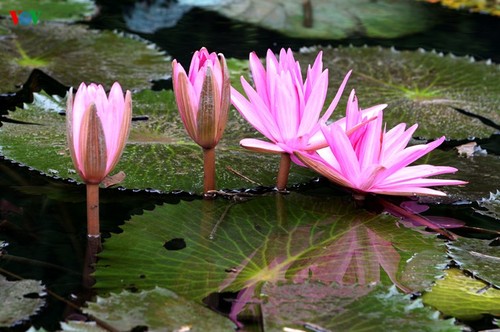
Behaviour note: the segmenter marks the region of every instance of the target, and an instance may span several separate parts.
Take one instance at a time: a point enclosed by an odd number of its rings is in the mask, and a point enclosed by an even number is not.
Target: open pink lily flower
[[[450,185],[462,185],[468,183],[460,180],[436,179],[427,177],[456,172],[456,168],[444,166],[422,165],[408,166],[413,162],[438,147],[444,140],[444,136],[430,143],[406,147],[417,127],[417,123],[406,130],[406,124],[402,123],[387,131],[383,127],[383,115],[381,109],[375,109],[375,118],[367,121],[365,111],[360,111],[357,105],[357,99],[352,92],[348,102],[345,120],[328,125],[322,125],[321,129],[328,142],[328,147],[319,150],[314,154],[307,154],[300,152],[296,152],[296,156],[306,165],[336,183],[352,190],[357,198],[361,198],[368,193],[391,195],[398,195],[447,196],[444,192],[426,187]]]
[[[260,60],[254,52],[250,53],[249,62],[255,89],[241,76],[241,82],[247,98],[232,87],[231,92],[232,103],[242,116],[270,141],[250,138],[241,140],[240,145],[246,148],[260,152],[281,153],[287,153],[293,155],[293,151],[309,151],[326,146],[326,142],[320,130],[320,123],[327,121],[337,105],[348,79],[350,71],[345,77],[335,97],[324,114],[320,117],[325,102],[328,85],[328,69],[323,70],[322,57],[322,52],[319,52],[312,67],[308,65],[307,74],[304,81],[300,65],[295,59],[291,50],[281,49],[278,60],[272,51],[268,49],[265,69]]]
[[[81,83],[74,97],[70,89],[67,107],[67,134],[68,144],[74,165],[79,175],[85,183],[99,184],[113,169],[119,160],[128,137],[132,115],[131,93],[127,90],[125,98],[120,84],[116,82],[112,86],[108,97],[102,85]]]
[[[230,105],[230,83],[229,74],[225,58],[222,54],[210,53],[203,47],[193,55],[188,74],[186,72],[180,63],[174,59],[172,63],[173,73],[173,87],[179,111],[184,125],[189,135],[197,144],[206,149],[214,148],[218,143],[221,138],[227,122],[228,112]]]

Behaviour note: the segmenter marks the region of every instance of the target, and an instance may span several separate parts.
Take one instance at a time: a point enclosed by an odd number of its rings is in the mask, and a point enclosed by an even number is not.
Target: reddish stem
[[[216,177],[215,164],[215,148],[205,149],[204,147],[203,151],[204,155],[204,192],[205,194],[211,191],[215,190]]]
[[[87,194],[87,226],[88,236],[96,237],[100,236],[99,219],[99,184],[86,184]]]
[[[291,164],[291,159],[289,154],[287,153],[282,153],[281,156],[280,164],[277,179],[277,189],[280,191],[284,191],[286,188],[287,183]]]

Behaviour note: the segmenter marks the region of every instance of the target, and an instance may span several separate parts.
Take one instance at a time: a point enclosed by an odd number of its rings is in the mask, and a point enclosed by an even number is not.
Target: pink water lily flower
[[[215,190],[215,148],[221,138],[227,122],[230,100],[230,78],[225,58],[222,54],[210,53],[203,47],[193,55],[188,74],[177,60],[172,61],[173,72],[173,87],[179,112],[186,130],[192,139],[203,148],[204,158],[204,192],[207,196],[209,192]]]
[[[231,91],[231,99],[234,106],[245,119],[268,140],[249,138],[240,141],[241,147],[260,152],[281,153],[282,157],[277,182],[277,188],[281,190],[286,186],[290,164],[290,158],[299,165],[303,164],[292,154],[296,151],[312,151],[327,145],[320,129],[320,124],[328,120],[337,105],[349,77],[350,71],[345,77],[333,100],[325,112],[321,115],[326,99],[328,84],[328,69],[323,70],[322,57],[322,51],[318,53],[313,65],[308,67],[305,79],[302,74],[299,62],[295,60],[291,50],[280,49],[279,61],[271,50],[267,50],[266,69],[254,51],[250,54],[249,63],[255,87],[253,87],[241,76],[241,82],[247,97],[244,96],[233,87]]]
[[[420,165],[409,166],[410,164],[436,148],[445,140],[444,136],[428,144],[422,144],[406,147],[417,127],[417,123],[406,130],[406,124],[402,123],[387,131],[383,127],[383,110],[377,109],[369,115],[359,110],[356,97],[353,91],[348,102],[346,117],[342,122],[336,122],[328,126],[322,124],[321,129],[328,142],[328,147],[319,150],[314,154],[307,154],[300,152],[296,152],[297,157],[306,165],[329,179],[333,182],[350,189],[355,193],[355,197],[361,198],[368,193],[391,195],[402,195],[445,196],[444,192],[426,187],[450,185],[462,185],[468,183],[460,180],[439,179],[427,178],[431,176],[457,172],[456,168],[446,166]],[[366,117],[377,116],[368,122]],[[355,128],[347,131],[346,128]],[[356,125],[361,122],[361,126]]]
[[[111,172],[119,160],[128,137],[132,115],[131,94],[128,90],[125,96],[119,83],[115,82],[112,86],[108,97],[102,85],[92,83],[87,86],[82,82],[73,98],[72,90],[70,90],[67,106],[67,132],[68,144],[74,165],[78,173],[84,182],[98,184]]]
[[[130,128],[132,113],[131,91],[127,91],[125,97],[119,83],[115,82],[107,96],[103,86],[95,84],[86,85],[82,82],[73,98],[72,88],[70,90],[67,105],[67,139],[70,152],[75,168],[82,179],[86,183],[87,195],[87,221],[88,235],[92,237],[99,237],[99,185],[118,163],[127,140]]]
[[[241,146],[255,151],[275,153],[292,153],[298,150],[314,150],[326,143],[320,131],[320,123],[327,121],[337,105],[348,79],[350,71],[345,77],[335,97],[324,114],[320,117],[326,98],[328,83],[328,69],[323,70],[321,50],[318,54],[313,65],[308,67],[305,81],[303,78],[299,62],[295,60],[291,50],[280,49],[279,61],[271,50],[267,50],[266,69],[262,64],[256,53],[252,52],[249,59],[250,68],[255,86],[255,89],[241,76],[241,82],[247,97],[245,97],[235,89],[231,89],[232,103],[242,116],[270,141],[250,138],[241,140]]]
[[[174,59],[172,63],[173,73],[173,87],[178,107],[179,112],[186,130],[190,136],[197,144],[206,149],[214,148],[218,143],[221,138],[227,122],[228,112],[230,104],[230,83],[229,74],[225,58],[223,54],[209,53],[207,49],[203,47],[193,55],[188,74],[186,72],[182,65]]]

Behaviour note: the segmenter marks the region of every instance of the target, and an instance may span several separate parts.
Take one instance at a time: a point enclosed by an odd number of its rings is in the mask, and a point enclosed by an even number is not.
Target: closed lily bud
[[[209,53],[206,48],[202,48],[195,52],[190,65],[188,75],[182,65],[175,60],[172,62],[173,72],[173,87],[180,115],[187,131],[191,138],[199,145],[205,149],[210,149],[215,147],[221,138],[227,122],[228,112],[230,105],[230,83],[229,74],[225,58],[222,54]]]
[[[79,87],[74,97],[71,88],[67,105],[67,133],[68,145],[75,168],[82,180],[88,184],[98,184],[113,170],[120,158],[129,134],[132,112],[131,94],[128,90],[124,96],[121,86],[116,81],[112,87],[108,97],[102,85],[93,84],[86,86],[83,82]]]

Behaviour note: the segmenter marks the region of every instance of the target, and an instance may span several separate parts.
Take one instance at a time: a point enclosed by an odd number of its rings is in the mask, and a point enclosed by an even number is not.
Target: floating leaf
[[[305,285],[286,284],[282,285],[266,284],[261,291],[265,298],[262,308],[266,331],[283,331],[285,327],[303,330],[324,331],[379,331],[383,330],[396,331],[462,331],[461,327],[454,325],[454,319],[440,320],[436,312],[430,308],[424,307],[420,299],[411,300],[409,296],[398,293],[395,288],[387,289],[380,287],[376,287],[367,290],[359,286],[344,287],[334,284],[329,286],[317,283],[310,283]]]
[[[431,26],[431,17],[432,13],[419,3],[412,1],[401,1],[393,2],[389,1],[349,0],[339,0],[335,1],[323,0],[312,0],[309,8],[303,1],[269,0],[255,0],[253,1],[227,1],[215,4],[209,2],[199,5],[206,9],[214,10],[232,19],[251,23],[298,38],[308,38],[341,39],[360,34],[376,38],[393,38],[422,31]],[[311,19],[306,18],[310,15]]]
[[[137,326],[146,326],[148,331],[183,331],[232,331],[235,327],[229,320],[196,303],[187,300],[164,288],[156,287],[152,290],[135,293],[124,291],[119,294],[112,294],[108,298],[97,297],[96,302],[87,302],[88,308],[84,309],[84,312],[103,321],[121,331],[128,331]]]
[[[452,150],[447,151],[435,150],[416,161],[416,164],[427,164],[449,166],[456,167],[459,171],[454,174],[448,174],[440,176],[441,178],[458,179],[468,181],[467,185],[459,186],[449,186],[439,188],[448,194],[448,198],[438,198],[438,200],[449,201],[468,200],[473,201],[481,198],[496,190],[500,181],[500,175],[497,170],[500,168],[500,157],[495,155],[476,156],[471,158],[459,157],[456,151]]]
[[[27,79],[33,68],[40,68],[64,84],[77,87],[81,82],[98,82],[109,88],[114,81],[118,81],[125,89],[144,88],[151,86],[151,80],[162,78],[172,71],[164,54],[145,42],[129,36],[108,31],[91,30],[84,26],[47,22],[33,27],[25,27],[19,26],[9,28],[8,38],[4,38],[0,52],[0,60],[3,64],[0,70],[1,84],[3,92],[16,90],[16,85],[22,83]]]
[[[420,124],[415,135],[428,138],[436,138],[444,135],[451,139],[464,139],[468,137],[488,137],[497,130],[500,123],[500,66],[489,62],[477,62],[468,57],[458,57],[422,51],[400,51],[377,47],[342,47],[324,49],[323,59],[326,66],[330,68],[329,96],[333,96],[342,78],[351,68],[353,72],[346,91],[355,89],[362,109],[377,104],[389,104],[383,115],[389,129],[402,121],[409,125],[416,123]],[[309,52],[296,55],[296,59],[302,63],[311,63],[319,50],[314,48]],[[345,116],[345,97],[334,113],[335,117]],[[497,126],[490,126],[485,120],[493,121]]]
[[[41,308],[45,303],[44,295],[45,295],[44,287],[40,281],[32,280],[7,281],[6,278],[0,275],[0,299],[2,299],[2,304],[0,307],[0,327],[10,327],[14,325],[19,324],[28,319],[32,316],[37,314]]]
[[[249,198],[242,202],[214,200],[206,201],[181,202],[176,205],[159,206],[152,211],[134,217],[123,227],[125,232],[113,236],[105,242],[103,252],[99,255],[98,266],[95,275],[97,281],[96,288],[101,291],[118,291],[123,288],[143,290],[157,286],[168,288],[185,297],[200,300],[211,293],[221,291],[238,291],[244,288],[252,288],[264,281],[272,282],[291,280],[301,283],[312,280],[350,284],[397,284],[405,288],[398,280],[405,274],[414,272],[405,270],[406,262],[420,252],[433,251],[438,259],[421,263],[427,266],[434,264],[434,271],[426,270],[416,276],[412,284],[417,289],[423,289],[442,272],[437,267],[447,261],[442,243],[436,240],[435,235],[427,236],[395,224],[396,219],[388,215],[375,215],[354,207],[342,198],[329,197],[321,198],[291,193],[285,196],[277,195]],[[127,249],[123,250],[123,243],[127,243]]]
[[[482,281],[468,276],[458,269],[449,269],[443,279],[437,281],[435,286],[431,290],[423,295],[423,303],[432,306],[443,313],[446,316],[451,316],[463,320],[476,320],[481,318],[483,314],[500,315],[500,290],[494,288]]]
[[[176,107],[172,91],[153,92],[146,90],[133,95],[134,109],[134,116],[148,120],[133,122],[129,140],[122,157],[116,168],[116,172],[122,171],[127,175],[121,185],[128,188],[152,188],[164,191],[180,190],[200,192],[203,187],[203,165],[201,148],[191,141],[184,128]],[[13,112],[10,118],[21,121],[38,124],[36,125],[23,125],[6,123],[0,129],[0,152],[7,157],[35,168],[49,175],[80,180],[76,173],[67,148],[66,137],[66,119],[57,113],[65,109],[65,102],[43,94],[35,94],[35,102],[19,112]],[[255,130],[233,109],[225,134],[217,148],[217,187],[222,188],[240,188],[274,184],[279,164],[279,155],[263,154],[248,151],[239,147],[240,138],[255,136]],[[293,165],[289,179],[290,183],[306,182],[317,175],[309,169]]]
[[[465,238],[461,238],[456,241],[452,242],[447,245],[451,257],[461,268],[470,272],[475,276],[500,288],[500,277],[499,273],[500,259],[500,246],[492,244],[492,240],[486,240]]]
[[[498,189],[495,194],[491,193],[490,194],[489,198],[482,198],[482,199],[478,201],[479,206],[484,209],[474,209],[476,213],[477,213],[494,218],[498,220],[500,219],[500,192]]]
[[[21,11],[37,11],[39,14],[39,22],[37,23],[37,27],[41,24],[48,20],[71,21],[84,18],[90,16],[95,10],[95,6],[94,1],[88,0],[77,0],[55,1],[25,0],[21,2],[17,0],[4,0],[0,2],[0,10],[2,14],[12,10]],[[14,25],[9,16],[10,25]]]

